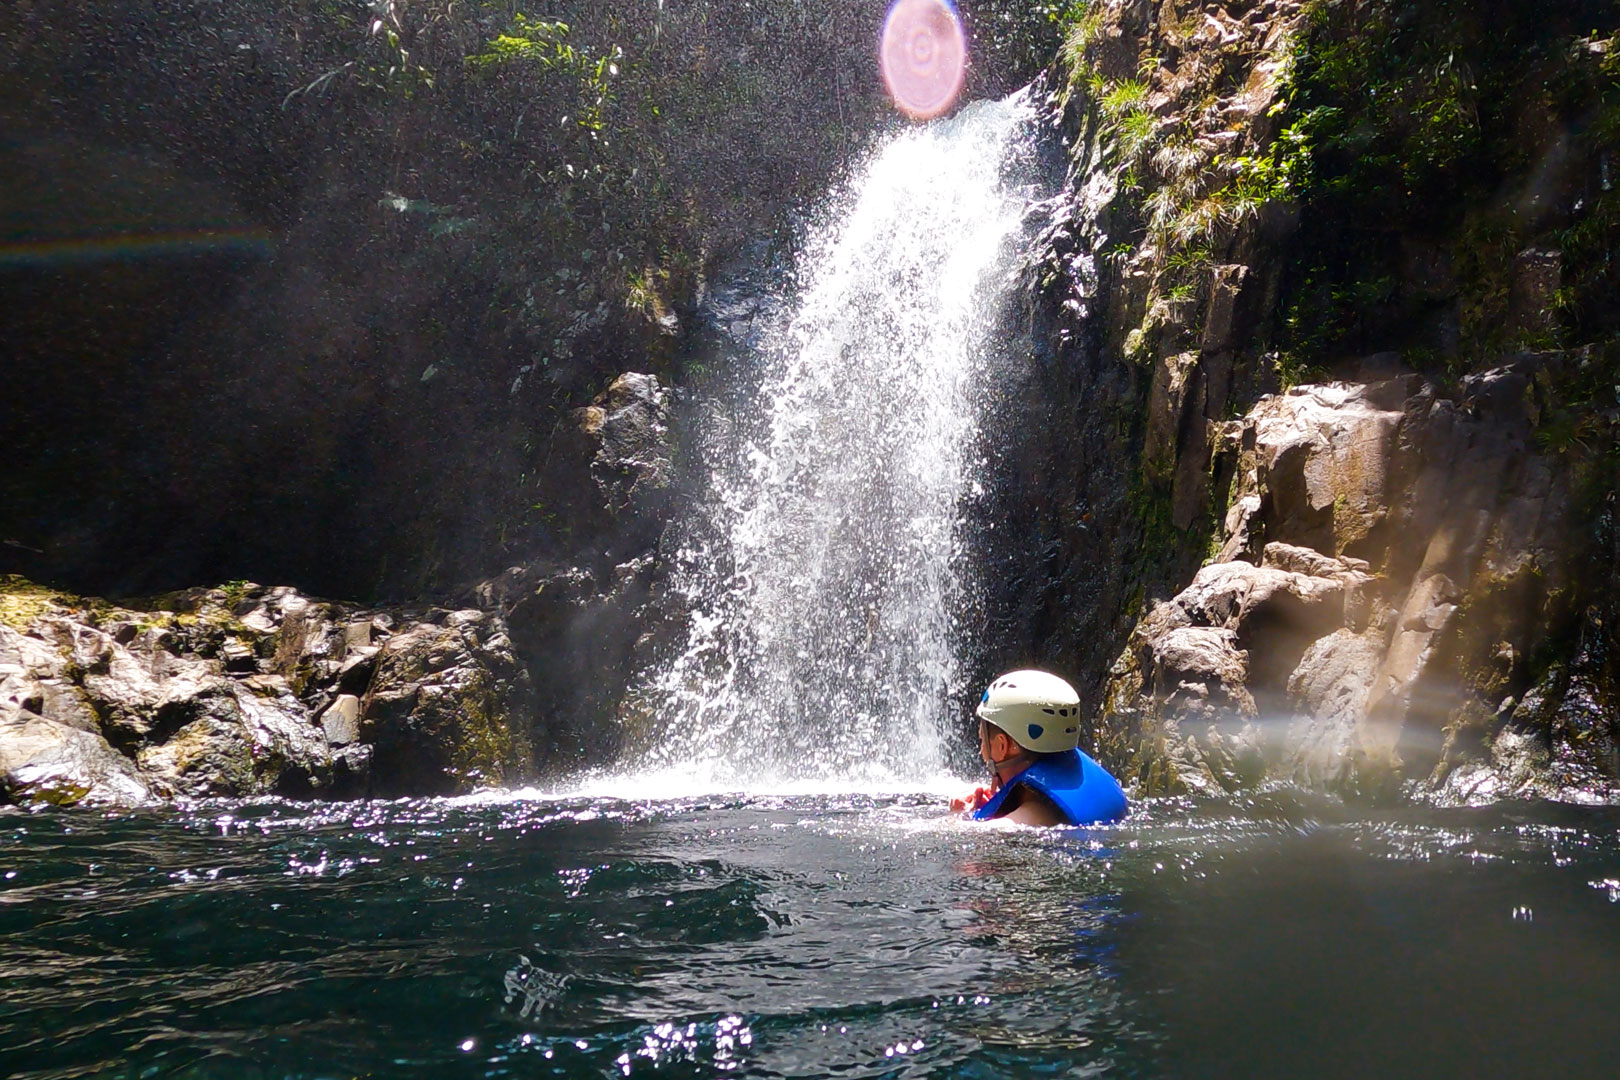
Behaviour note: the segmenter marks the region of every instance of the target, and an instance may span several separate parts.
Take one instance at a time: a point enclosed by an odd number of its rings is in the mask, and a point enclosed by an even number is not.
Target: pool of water
[[[1143,1076],[1321,1077],[1613,1075],[1620,1041],[1620,810],[1542,805],[1368,813],[1286,790],[1226,802],[1150,802],[1119,827],[1015,832],[951,821],[938,795],[709,796],[652,800],[575,796],[343,804],[225,803],[131,814],[0,811],[0,1074],[18,1077],[936,1077]]]

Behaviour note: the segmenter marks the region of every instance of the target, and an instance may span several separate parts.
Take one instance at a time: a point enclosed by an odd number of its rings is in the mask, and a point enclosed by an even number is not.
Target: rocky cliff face
[[[1611,287],[1582,245],[1612,235],[1605,172],[1613,147],[1612,15],[1563,10],[1538,27],[1509,20],[1519,53],[1506,55],[1479,24],[1435,5],[1262,2],[1213,5],[1102,3],[1081,23],[1047,92],[1071,140],[1071,210],[1050,238],[1030,320],[1051,349],[1036,377],[1052,430],[1083,417],[1054,441],[1012,440],[1013,456],[1042,463],[1030,472],[1009,468],[1009,510],[1033,525],[1038,555],[1004,555],[996,613],[1007,632],[1006,661],[1041,660],[1085,673],[1100,752],[1146,793],[1228,789],[1280,777],[1339,791],[1463,801],[1513,795],[1608,798],[1620,773],[1616,734],[1614,474],[1618,351],[1596,310]],[[1422,40],[1444,40],[1472,82],[1424,65]],[[1530,84],[1559,87],[1545,97],[1524,96]]]
[[[269,794],[308,797],[445,793],[530,779],[536,770],[528,733],[533,693],[499,616],[477,610],[420,612],[411,617],[313,601],[290,589],[243,585],[164,596],[138,609],[67,597],[10,578],[2,596],[5,620],[0,626],[0,789],[7,801],[128,805],[158,798]]]
[[[1278,775],[1314,786],[1379,795],[1411,781],[1416,792],[1455,801],[1530,794],[1580,798],[1610,797],[1618,770],[1620,702],[1580,641],[1602,633],[1575,599],[1585,591],[1569,553],[1583,517],[1566,471],[1532,444],[1533,425],[1562,356],[1524,356],[1511,365],[1465,379],[1452,397],[1415,375],[1372,382],[1307,385],[1261,400],[1244,418],[1223,423],[1216,436],[1215,471],[1231,475],[1231,497],[1216,552],[1181,593],[1154,606],[1138,625],[1109,678],[1104,747],[1126,758],[1147,790],[1219,789]]]

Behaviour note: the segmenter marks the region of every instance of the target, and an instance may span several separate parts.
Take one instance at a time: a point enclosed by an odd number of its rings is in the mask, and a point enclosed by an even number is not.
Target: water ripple
[[[1620,998],[1611,976],[1620,960],[1620,814],[1600,808],[1403,809],[1371,815],[1287,789],[1227,801],[1151,800],[1122,825],[1099,829],[994,831],[950,820],[936,796],[865,796],[420,800],[321,806],[272,801],[217,803],[123,815],[64,812],[0,815],[0,935],[8,976],[0,986],[0,1045],[15,1076],[626,1076],[879,1076],[1184,1075],[1211,1053],[1255,1064],[1245,1075],[1285,1075],[1307,1043],[1342,1046],[1351,1014],[1382,1017],[1356,1061],[1400,1062],[1395,1037],[1453,1055],[1430,1071],[1533,1075],[1550,1063],[1589,1076]],[[1484,1033],[1473,1050],[1419,1023],[1442,1008]],[[1511,1035],[1531,1022],[1567,1035],[1528,1062]],[[1264,1019],[1279,1007],[1292,1018],[1281,1037]],[[1313,1057],[1315,1075],[1357,1075]]]

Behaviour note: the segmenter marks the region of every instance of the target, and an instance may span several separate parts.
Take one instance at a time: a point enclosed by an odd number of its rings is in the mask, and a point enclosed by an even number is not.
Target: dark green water
[[[1620,1045],[1620,811],[1546,806],[1360,815],[1284,792],[1224,804],[1154,803],[1117,829],[1013,834],[943,820],[942,800],[925,796],[389,803],[330,806],[234,804],[116,816],[61,812],[0,814],[0,1074],[17,1077],[576,1077],[1513,1076],[1613,1076]]]

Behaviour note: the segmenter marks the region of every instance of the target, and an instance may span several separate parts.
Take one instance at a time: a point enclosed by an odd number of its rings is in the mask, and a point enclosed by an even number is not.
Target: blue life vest
[[[990,800],[973,813],[973,820],[992,819],[1015,788],[1026,786],[1046,796],[1073,825],[1106,823],[1117,820],[1127,814],[1128,802],[1119,782],[1093,759],[1077,749],[1064,754],[1041,758],[1005,783]]]

